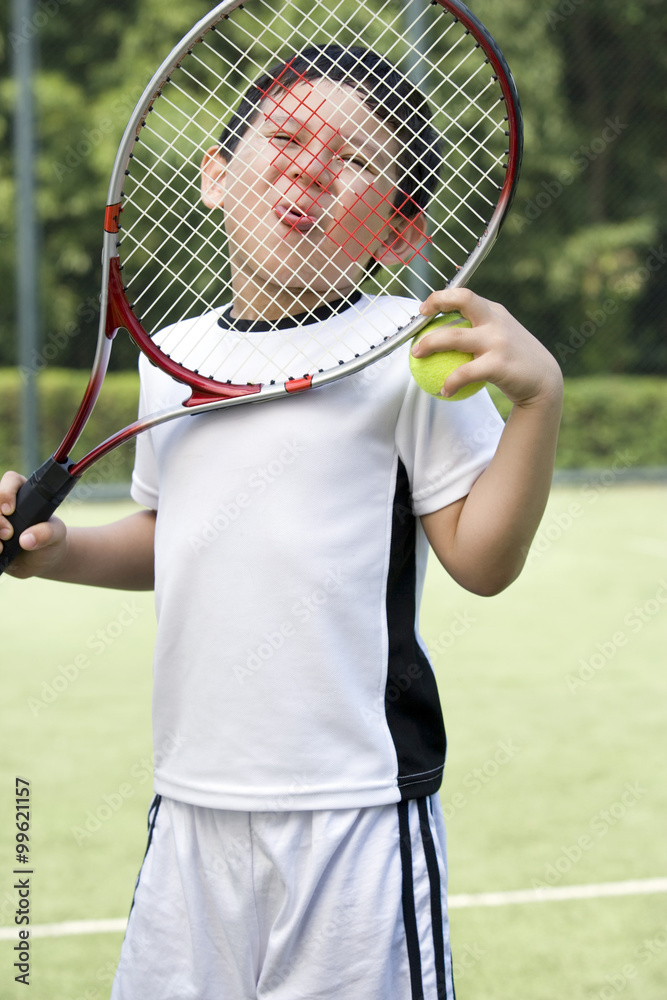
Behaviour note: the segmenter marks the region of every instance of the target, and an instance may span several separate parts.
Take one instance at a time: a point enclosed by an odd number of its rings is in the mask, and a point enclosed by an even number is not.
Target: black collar
[[[276,321],[235,319],[231,316],[233,306],[229,306],[218,320],[218,325],[225,329],[235,330],[242,333],[255,332],[268,332],[274,330],[284,330],[299,326],[303,326],[324,321],[357,303],[361,297],[361,291],[356,291],[349,297],[337,300],[331,303],[325,303],[311,312],[306,312],[293,316],[285,316]]]

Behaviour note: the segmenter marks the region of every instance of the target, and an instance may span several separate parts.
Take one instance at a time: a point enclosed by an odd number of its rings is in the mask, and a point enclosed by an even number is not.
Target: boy
[[[68,531],[58,518],[24,532],[12,574],[131,589],[155,587],[158,617],[153,712],[157,768],[149,838],[112,995],[113,1000],[228,1000],[317,998],[343,1000],[451,1000],[454,994],[446,908],[445,835],[438,795],[444,763],[445,735],[433,674],[416,628],[428,544],[458,583],[477,594],[496,594],[518,577],[548,497],[562,400],[562,380],[555,359],[501,307],[464,290],[433,292],[419,308],[425,316],[459,308],[473,328],[435,331],[412,350],[422,355],[457,348],[476,356],[446,381],[448,395],[478,379],[495,383],[515,405],[504,429],[485,392],[449,407],[421,392],[409,378],[406,346],[379,366],[285,402],[208,414],[160,426],[138,438],[132,496],[146,509],[114,525]],[[255,87],[202,166],[202,198],[211,211],[223,210],[233,272],[233,301],[216,320],[216,342],[244,352],[237,380],[260,378],[266,342],[290,344],[289,360],[333,347],[338,331],[417,309],[408,299],[360,296],[355,285],[378,264],[399,264],[420,251],[437,147],[425,113],[406,83],[398,107],[382,85],[394,71],[372,54],[313,51],[276,70]],[[182,389],[141,359],[142,410],[182,397]],[[0,513],[10,514],[22,477],[8,472],[0,483]],[[404,149],[405,106],[415,109],[410,128],[420,151]],[[11,536],[10,524],[0,515],[0,540]],[[178,350],[200,350],[191,336]]]

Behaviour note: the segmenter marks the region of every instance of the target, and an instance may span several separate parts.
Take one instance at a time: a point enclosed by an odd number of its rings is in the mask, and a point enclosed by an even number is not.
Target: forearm
[[[514,404],[493,460],[473,486],[468,496],[446,512],[438,511],[422,519],[431,545],[448,572],[465,588],[483,595],[497,594],[511,584],[520,573],[545,509],[551,485],[562,405],[562,385],[558,381],[544,398],[524,404]]]
[[[40,570],[38,575],[48,579],[80,584],[126,590],[149,590],[153,588],[153,575],[154,557],[153,553],[155,514],[150,511],[141,511],[112,524],[93,527],[74,527],[68,528],[61,554],[56,561]]]

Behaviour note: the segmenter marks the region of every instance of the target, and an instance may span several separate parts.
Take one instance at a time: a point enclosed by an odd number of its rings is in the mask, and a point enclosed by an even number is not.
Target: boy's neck
[[[355,290],[347,298],[339,298],[332,302],[319,305],[316,309],[296,314],[284,315],[277,319],[268,319],[264,317],[255,320],[239,318],[234,315],[232,305],[225,310],[218,320],[218,325],[224,329],[232,329],[239,333],[264,332],[275,330],[285,330],[325,322],[335,315],[341,313],[358,302],[362,295],[361,291]]]
[[[292,317],[312,313],[325,305],[348,299],[357,292],[356,284],[345,282],[343,287],[334,287],[324,291],[307,288],[291,288],[269,282],[259,286],[252,280],[241,283],[238,273],[232,283],[234,292],[232,308],[229,314],[231,319],[251,322],[264,320],[275,323],[286,317]]]

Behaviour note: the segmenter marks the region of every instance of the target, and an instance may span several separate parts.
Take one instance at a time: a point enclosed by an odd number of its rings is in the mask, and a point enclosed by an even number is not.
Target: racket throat
[[[52,456],[41,465],[32,475],[28,481],[32,484],[34,488],[45,500],[53,501],[56,507],[64,500],[78,480],[78,476],[72,475],[71,471],[74,467],[75,463],[68,458],[63,463]]]

